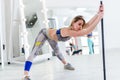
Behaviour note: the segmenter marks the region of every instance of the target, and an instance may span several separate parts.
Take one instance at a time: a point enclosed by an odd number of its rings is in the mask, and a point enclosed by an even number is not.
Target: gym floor
[[[103,70],[102,59],[102,55],[100,54],[95,54],[91,55],[77,55],[71,56],[65,55],[66,59],[76,68],[74,71],[64,70],[64,66],[63,65],[56,57],[52,57],[50,60],[46,60],[41,62],[33,63],[33,65],[31,69],[30,76],[31,76],[31,80],[63,80],[104,80],[103,77]],[[119,77],[120,71],[120,63],[119,65],[120,57],[119,59],[120,54],[120,50],[108,50],[110,51],[106,51],[106,76],[107,80],[120,80],[120,75]],[[0,80],[22,80],[23,74],[23,64],[13,63],[9,65],[6,65],[4,70],[1,70],[0,68]]]

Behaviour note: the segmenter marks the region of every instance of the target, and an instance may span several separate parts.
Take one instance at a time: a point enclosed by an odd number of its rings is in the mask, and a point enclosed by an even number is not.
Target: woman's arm
[[[96,15],[95,15],[87,22],[83,28],[86,28],[90,26],[88,25],[91,25],[97,18],[99,13],[102,12],[103,12],[103,5],[100,5],[99,9]]]
[[[70,28],[65,28],[61,30],[61,34],[63,37],[70,36],[74,37],[81,36],[91,33],[95,28],[100,21],[103,17],[104,12],[103,8],[103,4],[102,6],[101,4],[98,12],[98,14],[96,14],[92,19],[91,18],[89,22],[88,20],[88,23],[84,26],[85,28],[81,30],[76,31],[74,30],[68,29]]]
[[[79,30],[77,31],[66,28],[65,28],[61,30],[61,34],[63,37],[70,36],[74,37],[81,36],[91,33],[95,28],[100,21],[103,17],[103,12],[104,11],[100,12],[96,15],[96,18],[91,24],[87,25],[85,29]]]
[[[97,13],[96,15],[95,15],[84,25],[83,29],[87,28],[88,26],[89,28],[89,24],[90,25],[97,19],[98,15]]]

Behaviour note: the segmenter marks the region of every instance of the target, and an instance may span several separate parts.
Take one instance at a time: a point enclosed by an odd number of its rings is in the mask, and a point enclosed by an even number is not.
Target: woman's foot
[[[67,63],[64,67],[64,69],[71,70],[75,70],[75,68],[69,63]]]

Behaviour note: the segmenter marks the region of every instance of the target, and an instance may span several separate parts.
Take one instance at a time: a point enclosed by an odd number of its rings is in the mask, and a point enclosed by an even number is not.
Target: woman
[[[45,28],[40,31],[35,41],[35,43],[33,47],[32,51],[25,63],[24,74],[25,75],[24,80],[30,80],[29,76],[28,72],[29,73],[32,63],[33,59],[37,56],[37,54],[46,40],[48,41],[55,53],[59,60],[64,64],[64,68],[70,70],[74,70],[74,66],[73,68],[71,64],[66,62],[66,61],[62,55],[58,47],[57,41],[63,41],[63,42],[68,40],[72,37],[81,36],[85,35],[93,31],[96,26],[102,18],[103,16],[103,5],[100,5],[98,12],[95,16],[86,23],[85,22],[85,21],[82,16],[76,16],[71,23],[69,27],[62,28],[57,30],[55,29],[47,29]]]

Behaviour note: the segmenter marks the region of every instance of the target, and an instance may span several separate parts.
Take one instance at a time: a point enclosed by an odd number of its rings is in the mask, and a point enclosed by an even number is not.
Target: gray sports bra
[[[59,28],[56,32],[56,34],[58,38],[59,41],[66,41],[70,39],[72,37],[66,36],[68,37],[63,37],[62,38],[61,33]]]

